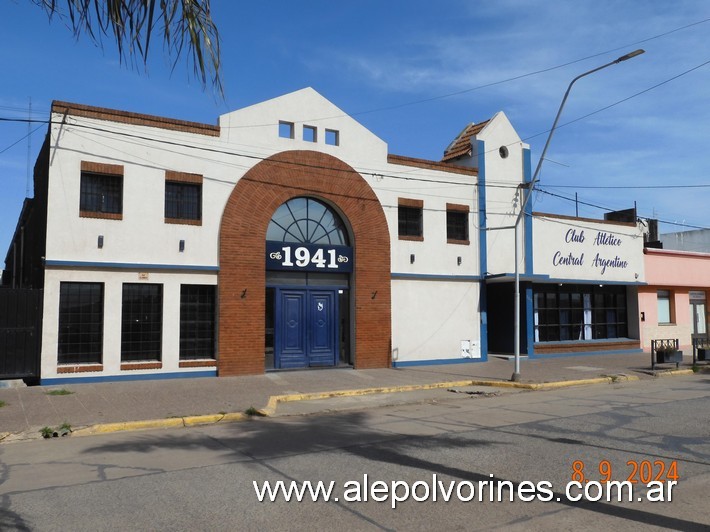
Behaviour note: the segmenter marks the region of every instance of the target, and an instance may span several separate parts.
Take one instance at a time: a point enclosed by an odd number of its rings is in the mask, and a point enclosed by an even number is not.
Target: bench
[[[664,364],[675,363],[677,369],[682,361],[683,353],[678,349],[679,345],[679,339],[657,339],[651,341],[651,353],[652,369],[655,370],[656,364]]]
[[[696,361],[703,361],[710,362],[710,338],[694,338],[692,342],[693,348],[693,365],[696,365]]]

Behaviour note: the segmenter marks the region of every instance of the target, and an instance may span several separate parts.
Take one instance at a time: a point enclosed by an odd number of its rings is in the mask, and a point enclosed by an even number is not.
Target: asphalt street
[[[485,395],[433,390],[407,404],[363,409],[349,408],[338,412],[256,419],[243,423],[24,442],[0,446],[0,530],[291,530],[295,529],[406,530],[485,530],[501,528],[508,530],[651,530],[655,529],[708,530],[710,511],[702,496],[710,482],[710,377],[693,375],[638,382]],[[444,483],[510,482],[516,491],[524,482],[550,482],[552,495],[551,501],[448,501],[401,501],[392,509],[392,500],[345,501],[346,483],[432,483],[434,477]],[[582,470],[588,480],[636,478],[637,484],[652,472],[667,484],[672,466],[677,480],[670,502],[639,502],[649,491],[639,485],[631,502],[591,502],[567,500],[565,486]],[[339,501],[259,502],[254,486],[277,481],[333,481]]]

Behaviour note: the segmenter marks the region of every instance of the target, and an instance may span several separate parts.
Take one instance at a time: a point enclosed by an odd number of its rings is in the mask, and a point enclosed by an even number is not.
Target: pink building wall
[[[691,291],[700,291],[705,293],[706,309],[710,299],[710,254],[646,248],[644,252],[646,286],[639,287],[639,311],[642,317],[640,323],[640,337],[642,349],[649,350],[651,340],[662,338],[678,338],[685,357],[692,356],[691,337],[693,326],[691,316],[689,295]],[[669,290],[671,297],[671,324],[658,324],[658,303],[657,290]],[[706,325],[708,320],[706,313]]]

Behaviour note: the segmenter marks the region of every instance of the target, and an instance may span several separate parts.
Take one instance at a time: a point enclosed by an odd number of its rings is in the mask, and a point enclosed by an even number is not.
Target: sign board
[[[353,255],[352,248],[345,246],[296,243],[266,241],[266,270],[348,273],[353,271]]]
[[[628,224],[624,225],[606,223],[583,219],[572,219],[549,217],[535,216],[533,221],[534,263],[534,274],[549,274],[550,278],[605,282],[644,282],[643,245],[643,237],[639,228]]]

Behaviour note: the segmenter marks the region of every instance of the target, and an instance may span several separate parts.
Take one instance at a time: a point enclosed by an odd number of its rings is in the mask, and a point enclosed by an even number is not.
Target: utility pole
[[[539,173],[552,137],[557,127],[558,122],[572,87],[576,81],[586,76],[608,67],[619,63],[645,53],[644,49],[639,49],[620,57],[613,61],[583,73],[574,78],[570,83],[565,93],[552,126],[550,130],[545,144],[534,173],[531,182],[525,185],[527,192],[524,196],[519,213],[515,223],[514,243],[515,247],[515,296],[514,301],[515,307],[514,311],[515,319],[515,367],[511,380],[516,382],[520,380],[520,278],[518,260],[518,250],[519,246],[518,227],[525,213],[525,209],[534,188],[539,178]]]

